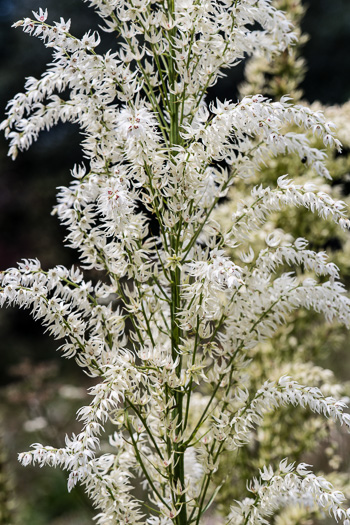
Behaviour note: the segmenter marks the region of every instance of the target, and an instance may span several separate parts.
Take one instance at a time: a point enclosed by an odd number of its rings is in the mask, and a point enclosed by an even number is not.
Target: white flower
[[[47,18],[48,14],[48,12],[46,8],[44,12],[42,8],[39,8],[39,12],[34,12],[33,10],[33,13],[36,19],[41,22],[45,22]]]
[[[132,110],[128,108],[125,108],[121,110],[118,116],[118,124],[117,131],[120,132],[123,138],[126,139],[129,137],[134,137],[140,139],[146,139],[148,135],[154,124],[154,119],[151,113],[146,109],[141,107],[140,109],[136,109]]]

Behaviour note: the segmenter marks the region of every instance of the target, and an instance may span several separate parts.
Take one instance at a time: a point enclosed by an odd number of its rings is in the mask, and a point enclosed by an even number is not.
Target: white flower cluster
[[[340,491],[334,490],[332,484],[323,477],[315,475],[308,469],[309,465],[302,463],[296,467],[292,464],[288,464],[287,460],[282,460],[276,473],[271,467],[264,467],[260,472],[260,479],[254,479],[249,486],[249,490],[254,496],[243,500],[231,509],[229,520],[239,524],[243,523],[250,524],[268,523],[268,518],[281,508],[293,504],[301,504],[313,510],[320,509],[328,512],[336,521],[341,520],[344,524],[348,525],[350,516],[350,510],[343,507],[346,498]]]
[[[99,305],[98,298],[101,294],[101,284],[94,288],[90,282],[85,282],[80,271],[73,268],[69,271],[61,265],[46,272],[42,270],[37,260],[25,260],[16,267],[0,274],[0,299],[2,305],[16,304],[20,307],[30,308],[35,319],[40,319],[46,330],[57,339],[65,338],[66,342],[61,347],[64,356],[69,357],[75,356],[79,365],[89,367],[91,374],[99,375],[99,368],[104,366],[111,359],[112,353],[125,344],[124,329],[124,318],[119,308],[112,310],[112,303]]]
[[[60,120],[78,123],[83,135],[82,149],[87,164],[73,167],[71,185],[60,188],[54,212],[68,231],[67,244],[80,252],[81,268],[94,270],[94,281],[85,281],[81,269],[58,266],[45,271],[37,260],[24,261],[0,274],[0,304],[28,308],[55,339],[64,339],[61,349],[65,357],[73,357],[86,373],[101,381],[89,391],[93,401],[77,413],[83,430],[67,439],[61,450],[35,443],[32,450],[20,455],[21,463],[58,466],[68,471],[69,491],[80,481],[98,509],[97,524],[161,525],[199,523],[217,494],[209,495],[213,473],[218,469],[222,450],[242,448],[267,412],[285,405],[300,406],[349,426],[349,419],[342,400],[323,396],[317,388],[300,384],[284,376],[276,383],[268,380],[258,392],[245,378],[252,348],[274,334],[292,310],[304,307],[322,313],[327,320],[350,325],[350,302],[339,279],[339,269],[322,254],[308,249],[306,239],[286,240],[287,236],[267,235],[265,248],[258,251],[251,238],[272,213],[286,206],[301,206],[323,218],[331,217],[344,231],[350,227],[345,205],[307,183],[301,185],[284,175],[274,185],[257,187],[239,204],[226,231],[211,216],[217,205],[238,180],[243,184],[272,156],[296,155],[318,174],[328,178],[324,152],[311,147],[304,133],[307,129],[321,137],[325,146],[342,148],[331,126],[320,111],[294,105],[287,96],[275,103],[258,94],[238,101],[206,103],[205,94],[227,68],[235,65],[247,55],[263,54],[266,58],[283,50],[296,38],[285,15],[268,0],[177,0],[161,1],[88,0],[102,19],[104,29],[120,35],[117,49],[98,55],[99,34],[89,32],[79,39],[70,34],[70,20],[47,24],[47,12],[42,10],[14,25],[39,38],[53,51],[53,62],[40,79],[28,78],[24,90],[9,103],[7,118],[1,125],[10,141],[9,154],[14,157]],[[330,511],[337,519],[346,517],[335,494],[319,477],[304,475],[281,462],[279,477],[271,474],[266,484],[253,483],[259,498],[241,503],[236,522],[261,522],[288,499],[308,506],[310,501]],[[134,475],[138,476],[149,499],[143,508],[131,490]],[[114,427],[106,455],[98,452],[107,421]],[[236,262],[243,242],[249,248],[240,267]],[[287,264],[292,271],[302,266],[304,273],[280,273]],[[232,249],[237,256],[232,260],[226,249]]]
[[[273,382],[267,381],[256,393],[252,400],[248,399],[249,393],[241,389],[238,393],[236,402],[243,406],[235,414],[232,420],[227,422],[225,433],[227,437],[227,446],[233,449],[240,447],[247,443],[251,437],[251,431],[262,423],[264,413],[282,406],[289,404],[309,409],[317,414],[321,414],[328,418],[338,421],[350,431],[350,414],[344,412],[344,408],[348,408],[345,402],[330,396],[325,398],[318,387],[308,387],[300,384],[288,376],[282,376],[277,385]],[[221,429],[225,428],[220,420],[219,425]]]
[[[339,268],[333,263],[328,261],[328,255],[324,252],[315,252],[306,248],[308,244],[308,240],[301,238],[296,239],[293,244],[287,243],[278,247],[279,241],[278,236],[268,235],[266,241],[268,248],[260,252],[259,257],[256,263],[257,268],[262,269],[268,274],[275,272],[278,267],[287,264],[290,266],[304,266],[305,270],[310,271],[317,275],[328,275],[334,279],[339,279]],[[273,247],[277,247],[275,251],[272,250]]]
[[[336,201],[327,193],[320,191],[316,191],[316,186],[309,182],[303,184],[297,184],[285,175],[278,178],[277,182],[278,188],[264,187],[261,186],[253,188],[250,199],[239,203],[237,210],[232,217],[232,226],[224,233],[225,243],[229,246],[234,246],[237,241],[246,239],[249,232],[259,230],[271,214],[282,209],[287,206],[303,207],[317,214],[324,219],[330,218],[344,230],[350,229],[350,222],[347,216],[345,203],[342,201]]]

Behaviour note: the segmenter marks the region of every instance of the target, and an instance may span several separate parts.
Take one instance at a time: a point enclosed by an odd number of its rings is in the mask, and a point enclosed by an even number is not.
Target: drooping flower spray
[[[345,230],[349,227],[345,205],[319,190],[310,182],[293,181],[293,173],[279,177],[271,186],[258,185],[237,206],[228,226],[222,227],[212,216],[219,202],[238,181],[248,181],[272,155],[298,155],[317,175],[329,178],[324,151],[310,146],[304,130],[320,135],[325,146],[342,148],[322,113],[294,104],[287,96],[275,103],[258,94],[235,101],[206,102],[205,95],[227,68],[233,67],[247,56],[261,54],[268,58],[292,44],[296,37],[285,15],[266,0],[203,1],[185,0],[155,1],[89,0],[102,20],[103,28],[121,37],[114,49],[103,55],[97,53],[100,35],[90,32],[79,39],[70,34],[70,20],[48,25],[46,10],[14,24],[40,39],[53,50],[53,61],[40,79],[28,78],[24,90],[9,103],[7,119],[1,125],[10,140],[10,156],[30,146],[40,133],[60,121],[79,123],[84,137],[81,147],[87,162],[72,169],[72,185],[60,189],[55,212],[68,231],[67,243],[80,252],[81,267],[43,269],[37,260],[24,261],[1,274],[1,302],[29,308],[55,338],[61,340],[62,356],[73,358],[90,375],[101,380],[90,391],[91,403],[77,413],[82,425],[80,434],[67,436],[64,449],[38,444],[19,456],[22,463],[58,466],[68,471],[68,490],[81,483],[98,509],[97,524],[200,525],[221,488],[212,482],[224,449],[236,454],[247,444],[266,413],[286,404],[297,405],[350,427],[350,419],[343,400],[324,396],[321,390],[284,375],[277,382],[266,381],[253,391],[246,373],[252,350],[284,323],[289,312],[304,307],[350,325],[350,303],[339,280],[338,269],[324,256],[309,249],[305,238],[287,242],[280,231],[268,234],[264,250],[256,250],[254,235],[273,212],[284,206],[298,206],[332,220]],[[282,457],[277,465],[267,465],[248,486],[253,496],[235,504],[222,523],[264,523],[278,508],[292,504],[313,505],[348,523],[343,494],[334,490],[328,481],[311,473],[304,464],[294,466]],[[140,478],[148,497],[140,502],[131,490],[134,477]],[[107,453],[99,453],[107,421],[114,426]],[[101,276],[99,282],[84,281],[82,270],[92,269]],[[321,279],[283,269],[287,266],[302,267]],[[230,258],[228,248],[240,255],[241,265]],[[285,131],[293,123],[299,132]]]

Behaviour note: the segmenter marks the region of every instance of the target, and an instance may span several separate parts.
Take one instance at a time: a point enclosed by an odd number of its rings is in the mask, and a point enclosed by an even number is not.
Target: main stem
[[[177,267],[171,274],[171,337],[172,359],[175,361],[179,356],[179,363],[176,370],[177,377],[181,377],[182,359],[179,349],[181,334],[181,330],[178,325],[178,313],[181,307],[180,287],[181,283],[181,270]],[[174,61],[172,43],[176,30],[174,29],[169,32],[170,41],[169,58],[169,80],[170,92],[169,96],[170,130],[170,146],[178,145],[181,141],[179,133],[179,102],[174,92],[175,83],[177,74],[174,67]],[[179,482],[183,491],[184,489],[185,472],[184,465],[184,451],[180,444],[174,443],[174,463],[173,480],[175,488]],[[175,401],[174,416],[177,420],[177,426],[178,434],[182,436],[183,428],[183,402],[184,392],[177,388],[174,393]],[[177,525],[187,525],[186,494],[181,494],[178,499],[181,509],[176,519]],[[175,227],[171,235],[171,245],[172,255],[177,256],[180,248],[179,235],[182,221],[180,220]],[[175,0],[170,0],[168,5],[169,19],[173,20],[175,9]]]

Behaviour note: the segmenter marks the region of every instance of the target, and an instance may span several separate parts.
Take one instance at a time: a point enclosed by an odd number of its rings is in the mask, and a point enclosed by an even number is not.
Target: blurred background
[[[74,431],[75,410],[87,402],[85,392],[90,383],[75,363],[62,360],[56,350],[56,343],[42,332],[41,326],[33,321],[28,313],[13,309],[0,311],[1,357],[0,380],[0,498],[6,498],[9,516],[0,518],[0,525],[12,523],[11,516],[17,513],[17,522],[23,525],[60,525],[67,522],[73,525],[85,525],[91,522],[91,508],[78,488],[69,496],[66,491],[65,473],[51,469],[27,469],[17,466],[17,453],[28,448],[32,442],[42,441],[60,445],[66,431]],[[70,178],[69,171],[81,158],[78,126],[59,125],[48,133],[44,132],[30,150],[21,154],[14,163],[7,156],[7,142],[0,135],[0,268],[5,269],[15,265],[20,259],[37,257],[45,269],[60,263],[68,266],[77,263],[76,253],[63,247],[65,232],[50,213],[55,202],[56,187],[67,184]],[[310,102],[319,101],[325,104],[342,104],[350,99],[350,0],[310,0],[305,4],[308,8],[301,29],[310,36],[302,54],[307,62],[307,71],[302,86],[304,98]],[[72,18],[71,32],[79,37],[89,29],[98,29],[99,18],[80,0],[0,0],[0,121],[4,115],[6,104],[18,91],[22,91],[25,77],[41,75],[52,56],[40,41],[10,27],[16,20],[32,15],[30,11],[48,7],[49,21]],[[211,94],[222,99],[237,97],[237,86],[242,80],[242,68],[238,67],[217,85]],[[106,34],[104,50],[115,46],[114,38]],[[16,497],[16,513],[11,508]]]

